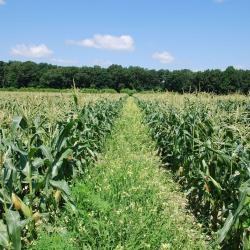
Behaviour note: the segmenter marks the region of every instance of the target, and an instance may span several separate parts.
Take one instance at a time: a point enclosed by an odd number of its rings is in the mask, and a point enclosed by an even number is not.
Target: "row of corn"
[[[66,203],[75,211],[74,202],[70,194],[70,185],[72,185],[73,180],[83,174],[87,166],[94,162],[98,153],[102,148],[105,136],[110,133],[115,117],[117,116],[122,104],[122,100],[116,100],[106,99],[87,104],[82,107],[79,103],[79,99],[74,95],[72,108],[70,112],[67,112],[63,118],[51,123],[48,117],[42,115],[30,120],[24,116],[14,116],[10,125],[3,123],[0,129],[0,249],[21,249],[21,246],[31,241],[36,238],[36,227],[44,220],[53,219],[53,214],[58,213],[61,206]],[[63,108],[58,106],[59,109]]]
[[[225,249],[250,249],[250,102],[247,97],[243,100],[228,100],[213,98],[209,101],[199,98],[191,97],[183,98],[182,104],[172,101],[153,101],[149,98],[139,97],[138,102],[145,114],[145,121],[149,126],[151,134],[156,141],[164,164],[168,169],[172,170],[176,179],[181,185],[189,200],[189,206],[207,230],[221,247]]]

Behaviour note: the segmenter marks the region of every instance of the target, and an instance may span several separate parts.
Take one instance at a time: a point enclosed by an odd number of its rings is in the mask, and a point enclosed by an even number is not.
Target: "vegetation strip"
[[[202,92],[208,92],[222,94],[238,92],[248,94],[250,89],[250,70],[237,69],[231,66],[226,68],[225,70],[215,69],[195,72],[187,69],[170,71],[169,69],[152,70],[136,66],[124,67],[114,64],[108,67],[84,66],[78,67],[65,67],[43,63],[39,64],[32,62],[11,61],[7,62],[0,61],[0,90],[9,90],[34,91],[38,90],[43,91],[56,91],[56,89],[66,92],[71,88],[73,78],[77,84],[76,87],[81,88],[81,91],[90,93],[105,92],[138,91],[147,90],[184,92],[188,93],[197,91]]]
[[[207,230],[211,232],[218,243],[225,249],[250,249],[249,197],[250,187],[249,177],[250,147],[250,128],[249,124],[250,116],[250,103],[247,98],[240,96],[216,97],[201,94],[197,95],[186,95],[182,96],[166,95],[161,99],[159,94],[156,99],[151,95],[137,95],[139,105],[145,111],[145,122],[149,125],[151,135],[156,141],[163,162],[173,173],[185,192],[194,213],[203,223]]]
[[[184,208],[185,200],[178,190],[177,186],[172,180],[170,175],[165,171],[159,168],[160,162],[154,151],[155,145],[151,140],[147,128],[142,123],[142,116],[133,99],[129,98],[124,107],[122,115],[115,126],[112,135],[108,140],[103,155],[99,160],[96,167],[90,169],[82,181],[73,188],[73,192],[79,213],[75,215],[71,214],[70,210],[66,212],[62,219],[53,230],[52,234],[42,233],[33,249],[143,249],[204,249],[208,248],[200,231],[197,227],[193,217],[187,214]]]
[[[103,100],[83,106],[79,106],[77,95],[74,95],[74,104],[71,112],[66,115],[64,120],[52,122],[47,118],[43,116],[33,119],[28,119],[24,116],[14,116],[13,120],[11,124],[1,124],[0,131],[0,248],[13,249],[18,250],[36,238],[36,228],[43,221],[48,218],[51,223],[55,218],[55,214],[60,213],[61,206],[66,203],[75,211],[75,207],[70,192],[70,186],[74,179],[82,175],[86,167],[95,161],[98,153],[103,147],[103,143],[106,135],[110,133],[114,120],[117,116],[122,106],[122,101]]]

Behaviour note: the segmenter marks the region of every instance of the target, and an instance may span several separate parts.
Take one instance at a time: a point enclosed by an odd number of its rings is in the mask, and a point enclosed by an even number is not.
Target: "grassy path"
[[[159,168],[160,162],[154,151],[154,144],[151,139],[146,128],[142,123],[142,115],[133,98],[129,98],[124,107],[123,112],[116,124],[111,137],[107,140],[106,147],[102,156],[94,168],[91,168],[82,181],[74,187],[73,193],[77,201],[77,206],[80,211],[79,215],[75,216],[71,215],[67,211],[63,224],[59,224],[60,233],[52,234],[52,236],[44,235],[38,240],[36,249],[129,249],[133,250],[142,249],[207,249],[200,232],[195,226],[194,219],[184,211],[185,201],[166,171]]]

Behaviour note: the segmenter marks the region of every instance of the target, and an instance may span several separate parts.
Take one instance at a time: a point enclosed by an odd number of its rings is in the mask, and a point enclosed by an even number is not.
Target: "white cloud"
[[[51,61],[53,63],[61,65],[76,65],[80,64],[78,62],[74,60],[70,60],[57,58],[51,58],[50,62]]]
[[[16,56],[20,56],[30,58],[42,58],[51,56],[53,53],[53,51],[49,49],[46,45],[42,44],[38,45],[31,45],[19,44],[21,45],[16,45],[15,47],[11,49],[11,54]]]
[[[93,38],[89,38],[78,41],[71,40],[66,42],[68,44],[81,46],[85,47],[101,49],[112,50],[126,50],[130,51],[134,49],[134,41],[132,37],[128,35],[115,36],[109,35],[103,35],[95,34]]]
[[[0,0],[0,5],[4,5],[6,3],[5,0]]]
[[[153,59],[157,60],[161,63],[164,64],[168,64],[172,63],[175,59],[169,52],[165,51],[161,52],[155,52],[152,56]]]

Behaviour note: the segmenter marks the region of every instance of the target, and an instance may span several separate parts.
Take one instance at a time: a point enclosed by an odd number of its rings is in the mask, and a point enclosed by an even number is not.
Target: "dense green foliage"
[[[153,137],[157,142],[161,156],[167,168],[169,168],[175,173],[176,179],[180,182],[188,197],[192,208],[196,216],[203,220],[205,226],[213,231],[217,232],[217,241],[226,249],[238,249],[239,247],[250,248],[250,237],[249,233],[250,223],[250,201],[249,197],[250,193],[250,170],[250,103],[249,99],[221,99],[217,98],[209,99],[189,96],[181,102],[180,97],[173,101],[169,95],[169,99],[167,103],[147,100],[143,100],[139,96],[139,102],[145,113],[145,119],[150,128],[151,133]]]
[[[78,211],[78,215],[72,215],[71,209],[65,211],[48,232],[48,227],[44,226],[43,232],[39,232],[39,239],[33,243],[32,249],[36,250],[51,249],[98,249],[135,250],[144,249],[165,250],[172,249],[195,250],[210,249],[206,243],[200,229],[195,222],[193,217],[187,214],[183,206],[185,199],[178,189],[178,185],[171,180],[171,175],[162,169],[159,169],[160,159],[154,152],[154,143],[150,137],[147,127],[142,122],[142,114],[132,98],[128,98],[114,128],[111,135],[108,139],[103,152],[95,166],[85,173],[84,178],[80,179],[72,189],[72,194],[75,198]]]
[[[76,93],[73,97],[74,102],[69,102],[70,110],[61,117],[57,117],[50,120],[42,110],[45,106],[36,111],[36,116],[30,120],[24,116],[20,107],[13,102],[11,107],[6,100],[2,104],[6,111],[13,113],[17,112],[20,116],[14,116],[10,125],[7,118],[1,122],[0,133],[0,238],[0,245],[9,249],[21,249],[21,236],[25,236],[22,241],[28,240],[29,241],[36,237],[36,232],[35,228],[42,218],[52,218],[59,208],[66,202],[75,211],[74,201],[71,196],[69,187],[72,179],[82,175],[86,167],[90,165],[97,157],[97,153],[101,150],[105,136],[110,132],[115,117],[116,117],[121,106],[121,101],[107,100],[101,100],[81,106]],[[63,106],[57,106],[57,109],[63,109]],[[55,97],[51,101],[58,101]],[[51,104],[48,101],[45,105]]]
[[[63,67],[55,66],[44,63],[37,64],[33,62],[21,62],[13,61],[8,63],[0,62],[0,88],[21,88],[25,87],[48,88],[58,88],[63,89],[72,87],[72,80],[74,77],[77,87],[82,88],[98,88],[96,89],[110,88],[119,91],[124,88],[139,90],[164,90],[180,92],[192,92],[197,91],[221,93],[222,94],[233,92],[249,93],[250,88],[250,70],[239,70],[229,67],[224,71],[218,70],[208,70],[201,72],[193,72],[189,70],[177,70],[173,71],[165,70],[151,70],[138,67],[131,67],[125,68],[118,65],[112,65],[107,68],[102,68],[98,66],[92,67]]]

